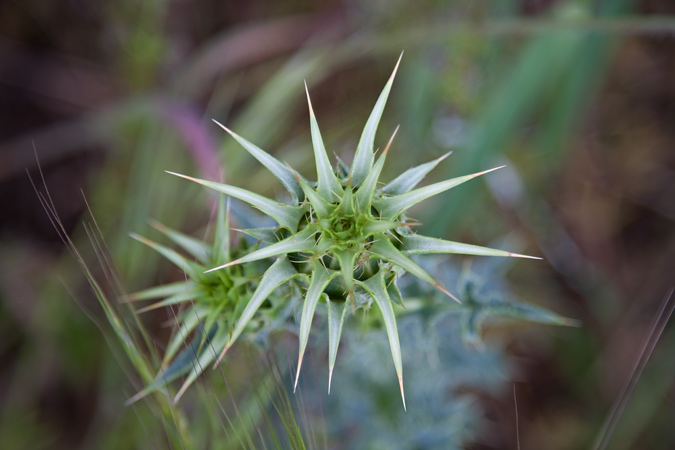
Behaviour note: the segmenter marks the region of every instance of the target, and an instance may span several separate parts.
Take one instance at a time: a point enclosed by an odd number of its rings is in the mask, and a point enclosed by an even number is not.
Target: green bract
[[[375,134],[396,73],[398,63],[377,101],[360,138],[351,168],[339,160],[336,170],[330,164],[308,94],[311,131],[318,181],[312,184],[283,163],[217,122],[224,129],[278,178],[291,195],[293,204],[285,204],[237,187],[169,172],[246,202],[272,218],[280,225],[276,228],[243,230],[268,245],[238,259],[212,268],[209,272],[232,268],[237,265],[274,257],[278,258],[266,271],[252,297],[241,314],[218,360],[223,356],[240,335],[255,312],[274,289],[293,278],[304,278],[307,284],[302,311],[299,334],[300,347],[296,380],[296,387],[314,313],[319,301],[325,302],[328,310],[329,344],[329,387],[348,304],[366,305],[372,300],[378,305],[384,321],[404,404],[401,353],[393,303],[401,304],[401,295],[396,285],[396,278],[407,272],[434,286],[452,298],[458,300],[407,255],[413,254],[458,253],[471,255],[522,256],[508,252],[422,236],[413,233],[405,216],[406,210],[426,199],[495,169],[451,179],[415,189],[415,187],[444,157],[410,169],[382,187],[379,178],[394,135],[376,162],[373,149]]]

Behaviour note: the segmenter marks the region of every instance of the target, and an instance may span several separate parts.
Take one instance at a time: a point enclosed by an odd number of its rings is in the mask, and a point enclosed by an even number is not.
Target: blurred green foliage
[[[124,291],[100,267],[80,221],[85,216],[79,188],[83,189],[102,233],[124,290],[132,291],[181,278],[148,249],[128,237],[130,231],[156,239],[147,224],[150,218],[195,236],[203,235],[212,204],[203,192],[164,174],[165,169],[219,179],[274,197],[281,188],[209,121],[216,119],[310,176],[312,164],[302,81],[307,80],[329,154],[352,155],[363,123],[397,54],[405,48],[404,64],[375,142],[381,145],[398,123],[402,124],[383,178],[453,150],[436,180],[473,172],[507,161],[509,170],[483,185],[462,186],[450,197],[412,212],[426,234],[479,243],[507,235],[529,252],[546,256],[545,264],[517,264],[505,274],[491,266],[489,279],[504,279],[514,296],[582,320],[583,329],[489,325],[483,333],[489,355],[506,345],[517,385],[522,448],[588,448],[639,353],[639,345],[658,303],[672,281],[674,246],[672,195],[674,97],[672,84],[674,13],[668,1],[448,2],[274,2],[226,3],[204,0],[193,2],[174,1],[78,3],[33,1],[1,5],[2,59],[0,74],[4,104],[0,167],[4,216],[0,233],[0,448],[180,448],[183,419],[169,403],[150,401],[126,408],[123,403],[143,386],[73,259],[55,237],[24,175],[26,166],[36,180],[33,141],[57,208],[77,246],[117,312],[129,318],[130,311],[115,301]],[[255,366],[242,351],[223,375],[217,374],[196,389],[184,410],[194,412],[200,401],[219,411],[191,424],[205,430],[185,446],[218,448],[226,439],[251,449],[266,406],[283,397],[274,386],[289,385],[282,375],[257,394],[247,389]],[[672,326],[663,336],[609,448],[669,448],[675,440],[668,418],[673,416],[673,368],[666,350],[673,345]],[[473,438],[487,448],[513,448],[515,440],[511,391],[476,394],[471,410],[479,431]],[[342,395],[331,394],[324,415],[328,437],[341,430],[328,414],[351,414],[340,398],[363,387],[336,376]],[[412,369],[425,373],[414,347],[437,331],[421,319],[409,319],[421,338],[401,347]],[[150,343],[166,342],[171,315],[165,311],[146,317]],[[366,399],[361,414],[399,399],[394,389]],[[437,410],[425,403],[403,430],[429,430],[428,439],[440,430],[414,426]],[[304,423],[302,409],[296,413],[304,437],[320,434],[321,424]],[[238,416],[235,407],[261,406],[251,420]],[[281,426],[270,416],[272,435],[283,436],[297,425]],[[350,442],[374,442],[380,434],[355,434]],[[158,363],[157,349],[146,348],[147,365]],[[432,376],[459,376],[443,366]],[[386,422],[400,420],[388,417],[376,423],[386,433]],[[335,371],[356,369],[344,360]],[[432,448],[423,440],[407,448]],[[382,336],[362,339],[377,346]],[[420,397],[431,396],[420,381]],[[237,428],[249,437],[232,436]],[[400,439],[416,439],[406,431]]]

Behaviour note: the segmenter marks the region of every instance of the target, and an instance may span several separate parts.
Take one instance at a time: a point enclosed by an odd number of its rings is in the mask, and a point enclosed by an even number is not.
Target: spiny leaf
[[[156,221],[151,221],[152,226],[164,234],[175,243],[201,262],[206,264],[211,254],[211,248],[202,241],[172,229]]]
[[[241,144],[245,149],[261,163],[282,183],[285,188],[291,195],[295,202],[302,198],[302,191],[295,178],[286,165],[281,162],[274,157],[235,133],[214,119],[211,119],[227,132]]]
[[[232,332],[229,340],[215,364],[218,364],[227,351],[234,343],[260,306],[277,287],[295,277],[300,276],[285,255],[280,257],[267,269],[253,295],[243,311],[242,315],[238,318],[236,326]]]
[[[330,203],[336,202],[342,194],[343,190],[333,170],[327,155],[312,106],[306,82],[305,85],[310,116],[311,133],[316,165],[318,182],[317,190],[320,196]]]
[[[317,225],[310,225],[300,232],[285,239],[252,252],[239,259],[211,269],[205,272],[210,272],[234,265],[255,261],[284,254],[298,252],[309,252],[313,250],[316,244],[314,236],[317,232]]]
[[[474,245],[457,242],[417,235],[404,235],[401,239],[402,243],[401,252],[408,254],[454,253],[467,255],[488,256],[516,257],[534,259],[542,259],[538,257],[528,256],[500,250]]]
[[[156,243],[134,233],[130,233],[131,237],[149,246],[166,258],[186,273],[188,274],[190,278],[198,278],[200,273],[202,272],[202,268],[198,265],[188,260],[174,250]]]
[[[338,349],[342,330],[348,307],[348,301],[338,302],[328,299],[327,301],[328,316],[329,340],[329,371],[328,394],[330,394],[332,375],[335,364]]]
[[[394,246],[390,240],[383,236],[375,240],[370,249],[371,254],[385,260],[397,265],[408,272],[429,283],[443,292],[458,302],[460,301],[431,277],[427,272],[414,262],[404,255]]]
[[[301,217],[305,213],[306,208],[302,206],[298,206],[286,205],[272,200],[260,195],[244,189],[224,184],[192,177],[168,171],[167,173],[196,182],[210,188],[239,199],[257,208],[275,220],[282,226],[292,231],[296,230]]]
[[[383,217],[388,218],[392,218],[403,212],[409,208],[422,201],[459,185],[476,177],[504,167],[503,166],[473,174],[455,178],[436,183],[411,191],[391,197],[386,197],[375,200],[373,204]]]
[[[370,294],[377,304],[384,320],[393,359],[400,387],[404,410],[406,409],[405,400],[402,377],[402,360],[401,351],[395,315],[392,304],[385,286],[384,271],[381,271],[377,274],[364,282],[358,281],[356,282],[365,289]]]
[[[365,180],[373,165],[373,151],[375,135],[396,73],[403,54],[403,51],[398,60],[393,72],[378,99],[365,126],[358,144],[357,148],[350,172],[352,186],[358,186]]]
[[[398,125],[390,139],[383,153],[380,157],[377,162],[369,172],[366,178],[356,193],[356,201],[362,211],[370,209],[371,200],[376,189],[378,180],[389,150],[395,136],[399,128]]]
[[[453,152],[449,152],[435,160],[422,164],[407,170],[401,174],[381,189],[383,193],[391,195],[397,195],[402,194],[411,190],[432,170],[443,160]]]
[[[323,292],[330,280],[339,274],[339,272],[326,269],[319,261],[314,261],[310,283],[304,299],[299,332],[299,351],[297,372],[294,387],[294,392],[296,390],[304,354],[308,340],[311,326],[317,303]]]

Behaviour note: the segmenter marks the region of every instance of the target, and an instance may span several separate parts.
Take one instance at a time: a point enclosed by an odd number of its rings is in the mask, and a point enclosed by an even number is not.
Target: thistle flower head
[[[459,301],[408,256],[414,254],[441,253],[460,253],[473,255],[522,256],[503,251],[422,236],[413,232],[405,214],[407,210],[420,202],[494,169],[415,188],[420,181],[448,155],[410,169],[383,186],[379,179],[396,131],[379,157],[375,160],[374,137],[398,67],[398,63],[375,104],[360,138],[351,167],[340,160],[335,170],[330,164],[307,90],[312,140],[318,180],[314,184],[308,181],[294,170],[245,139],[216,122],[277,177],[291,195],[292,204],[283,204],[241,188],[169,172],[246,202],[276,220],[279,227],[243,231],[268,244],[235,260],[211,269],[215,271],[241,264],[273,257],[278,258],[266,271],[251,299],[242,313],[221,355],[225,354],[265,299],[278,286],[294,278],[303,279],[306,285],[299,332],[300,348],[296,381],[296,388],[311,324],[319,300],[327,304],[329,335],[329,389],[339,341],[349,302],[356,305],[361,297],[370,298],[378,305],[385,325],[404,404],[400,345],[393,303],[401,304],[401,295],[396,285],[397,277],[408,272]]]

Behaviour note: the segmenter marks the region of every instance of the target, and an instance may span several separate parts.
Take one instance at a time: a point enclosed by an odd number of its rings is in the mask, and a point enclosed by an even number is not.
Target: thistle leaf
[[[302,206],[298,206],[286,205],[275,201],[241,188],[211,181],[196,178],[168,171],[167,173],[193,181],[215,190],[239,199],[257,208],[275,220],[282,226],[292,231],[296,230],[301,217],[305,212],[306,208]]]
[[[376,189],[378,180],[389,150],[395,136],[399,128],[398,125],[390,139],[384,151],[374,166],[368,173],[366,178],[356,193],[356,200],[358,208],[362,211],[370,209],[370,204],[374,193]]]
[[[443,160],[453,152],[449,152],[437,159],[417,166],[409,169],[404,172],[382,188],[382,192],[391,195],[397,195],[402,194],[411,190],[432,170]]]
[[[486,256],[516,257],[534,259],[540,259],[542,258],[530,256],[474,245],[440,239],[417,235],[404,235],[401,239],[402,243],[401,252],[408,254],[423,254],[446,253],[452,253],[469,255]]]
[[[326,269],[319,261],[314,261],[310,283],[304,299],[299,332],[299,349],[298,364],[294,388],[295,393],[298,382],[304,354],[308,340],[312,321],[319,298],[323,295],[324,290],[332,278],[340,274],[340,272]]]
[[[310,116],[311,133],[316,165],[318,182],[317,190],[320,196],[330,203],[337,202],[344,191],[338,180],[333,170],[327,155],[312,106],[306,83],[305,85]]]
[[[348,302],[345,301],[341,302],[332,301],[328,298],[327,303],[328,314],[329,342],[329,371],[328,394],[330,394],[332,375],[335,364],[338,349],[344,322],[348,308]]]
[[[411,191],[391,197],[387,197],[381,198],[373,202],[373,206],[378,210],[383,217],[389,218],[393,218],[418,203],[426,199],[441,193],[476,177],[498,169],[505,166],[503,166],[477,173],[451,179],[436,183]]]
[[[381,271],[377,274],[364,282],[357,281],[357,283],[365,289],[371,296],[377,304],[383,317],[388,337],[392,355],[397,375],[399,382],[404,409],[406,409],[402,377],[402,360],[401,351],[395,315],[392,303],[386,290],[384,276],[384,271]]]
[[[389,79],[379,97],[363,130],[354,158],[350,174],[352,186],[358,186],[365,180],[373,165],[373,154],[374,140],[377,129],[400,62],[403,55],[402,52]]]
[[[246,150],[262,164],[277,178],[291,195],[295,202],[302,198],[302,191],[295,177],[285,164],[266,152],[235,133],[214,119],[211,119],[227,132],[241,144]]]
[[[136,234],[134,233],[130,233],[131,237],[147,245],[155,250],[182,270],[192,278],[198,278],[200,273],[202,272],[202,268],[198,265],[188,260],[173,250]]]
[[[230,266],[259,260],[288,253],[301,252],[309,252],[313,250],[316,244],[314,236],[317,232],[317,225],[310,225],[300,232],[283,240],[259,249],[248,254],[243,257],[225,264],[208,270],[206,273],[215,271]]]
[[[206,264],[211,254],[211,248],[202,241],[172,229],[156,221],[151,221],[151,225],[156,229],[167,236],[171,240],[202,263]]]
[[[238,320],[236,325],[230,336],[229,340],[216,362],[217,365],[231,346],[232,346],[260,306],[277,287],[295,277],[301,276],[284,255],[278,258],[267,270],[261,279],[259,284]]]
[[[370,251],[373,255],[390,262],[409,272],[422,280],[429,283],[443,292],[458,302],[460,301],[437,282],[422,268],[399,251],[388,238],[383,237],[376,239],[370,249]]]

